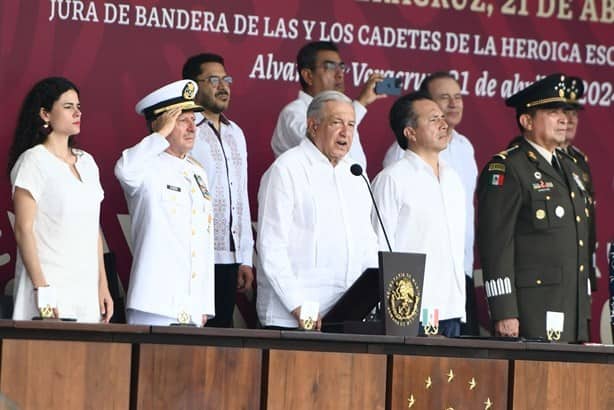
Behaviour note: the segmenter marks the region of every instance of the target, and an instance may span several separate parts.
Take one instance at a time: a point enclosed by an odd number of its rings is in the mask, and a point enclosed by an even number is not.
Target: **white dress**
[[[47,282],[57,290],[57,302],[60,316],[74,318],[83,322],[99,322],[101,318],[99,309],[98,282],[99,277],[98,254],[100,204],[104,195],[100,184],[98,168],[91,155],[79,150],[74,150],[77,156],[76,167],[81,178],[80,182],[71,171],[68,165],[39,144],[24,152],[17,161],[11,172],[11,179],[13,194],[16,186],[29,191],[37,205],[34,227],[38,256],[42,270]],[[14,309],[13,320],[29,320],[34,316],[39,316],[35,302],[32,283],[18,251],[15,275]]]

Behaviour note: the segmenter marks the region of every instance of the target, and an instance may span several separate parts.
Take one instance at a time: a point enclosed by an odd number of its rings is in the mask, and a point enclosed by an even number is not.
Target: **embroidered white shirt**
[[[223,116],[220,125],[219,137],[213,128],[211,122],[199,114],[196,121],[204,120],[199,126],[194,146],[190,154],[204,167],[209,182],[210,190],[213,198],[214,224],[215,263],[220,264],[238,263],[251,266],[254,245],[251,221],[247,181],[248,177],[246,140],[242,130],[237,124]],[[234,245],[234,251],[231,247],[231,234]]]

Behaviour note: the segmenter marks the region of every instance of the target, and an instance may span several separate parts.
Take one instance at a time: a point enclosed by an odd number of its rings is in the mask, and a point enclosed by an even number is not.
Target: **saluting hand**
[[[164,136],[164,137],[168,137],[171,133],[175,127],[177,118],[181,115],[182,111],[180,108],[174,108],[170,110],[165,112],[155,119],[152,123],[152,130]]]

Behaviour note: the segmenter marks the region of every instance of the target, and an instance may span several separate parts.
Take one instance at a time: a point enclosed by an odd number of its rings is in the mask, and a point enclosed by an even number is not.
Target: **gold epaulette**
[[[189,161],[195,165],[196,165],[201,168],[204,169],[203,165],[193,157],[190,155],[187,156],[188,161]]]
[[[556,148],[556,150],[557,154],[558,154],[565,157],[569,159],[575,163],[577,163],[577,159],[573,156],[569,154],[566,150],[560,148]]]
[[[573,145],[569,147],[579,154],[583,157],[585,162],[588,162],[588,156],[581,150],[577,147]]]
[[[511,152],[519,148],[519,144],[516,144],[505,150],[500,152],[494,156],[502,159],[505,160],[509,154]]]

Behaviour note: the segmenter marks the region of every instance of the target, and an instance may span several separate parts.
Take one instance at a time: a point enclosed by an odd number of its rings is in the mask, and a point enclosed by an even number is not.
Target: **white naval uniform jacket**
[[[180,159],[165,152],[169,145],[165,137],[157,133],[153,133],[134,146],[124,150],[115,167],[115,174],[123,188],[131,216],[131,233],[133,244],[133,257],[127,301],[127,308],[174,318],[183,312],[190,313],[193,323],[200,324],[203,313],[211,317],[215,315],[214,300],[213,214],[206,175],[202,167],[188,156]]]
[[[325,315],[365,269],[377,266],[377,238],[370,222],[372,203],[365,181],[349,172],[353,161],[348,155],[334,167],[309,139],[304,139],[298,146],[287,151],[278,158],[263,176],[258,196],[259,206],[259,222],[257,240],[257,248],[262,269],[258,273],[257,311],[261,323],[266,326],[297,327],[298,323],[290,312],[307,301],[319,302],[321,315]]]

